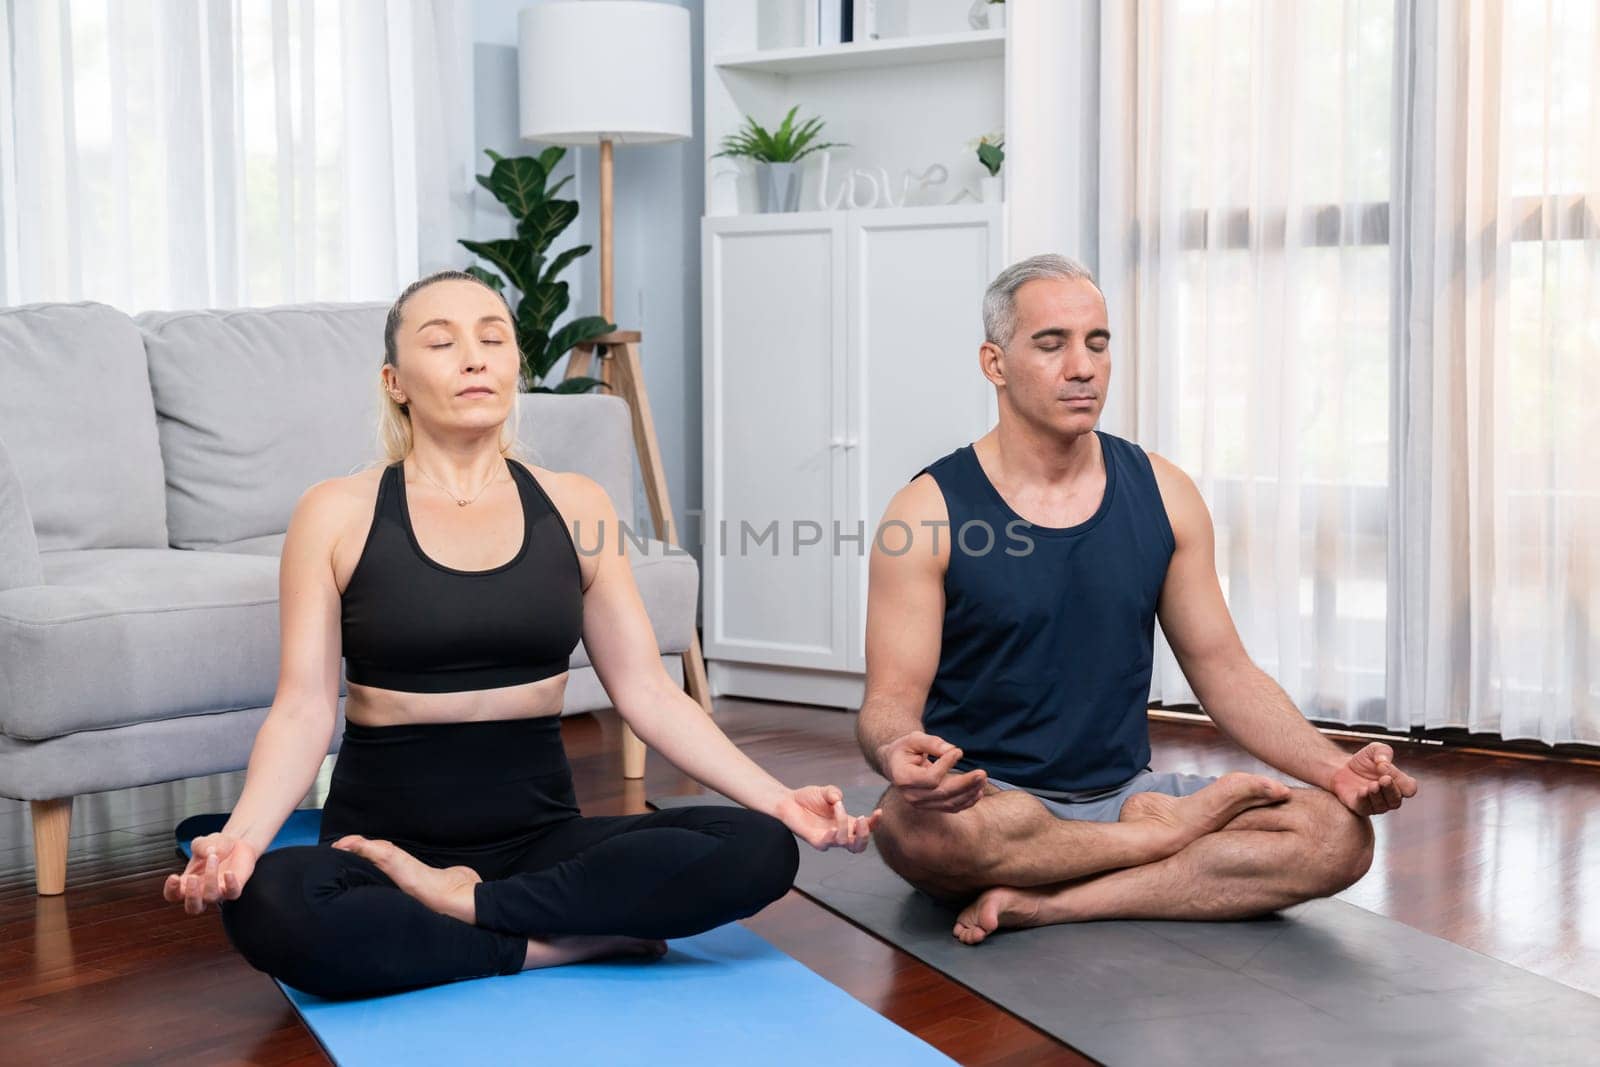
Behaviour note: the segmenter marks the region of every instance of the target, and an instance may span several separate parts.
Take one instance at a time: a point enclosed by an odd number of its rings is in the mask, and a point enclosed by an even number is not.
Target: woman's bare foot
[[[433,910],[468,923],[475,923],[475,887],[482,879],[473,868],[462,866],[440,868],[429,866],[391,842],[349,835],[333,842],[333,847],[356,853],[370,860],[402,890]],[[529,938],[524,969],[542,968],[593,959],[635,956],[658,959],[668,951],[665,940],[603,935],[555,936],[540,940]]]
[[[664,940],[602,935],[584,935],[555,937],[542,940],[529,939],[524,969],[537,969],[602,958],[640,956],[654,959],[665,955],[668,946]]]
[[[976,945],[999,928],[1017,928],[1044,924],[1044,920],[1040,912],[1040,903],[1051,894],[1046,890],[1006,887],[1002,886],[985,891],[963,909],[958,916],[953,931],[954,935],[967,945]]]
[[[402,890],[433,910],[470,924],[475,924],[475,885],[482,880],[474,869],[464,866],[441,868],[429,866],[389,841],[364,838],[358,835],[348,835],[332,843],[333,847],[358,854],[371,861]]]
[[[1202,836],[1220,830],[1245,810],[1287,800],[1291,790],[1282,783],[1268,777],[1242,772],[1231,772],[1190,796],[1179,798],[1153,792],[1136,794],[1125,803],[1121,822],[1148,822],[1160,827],[1168,845],[1174,853]]]

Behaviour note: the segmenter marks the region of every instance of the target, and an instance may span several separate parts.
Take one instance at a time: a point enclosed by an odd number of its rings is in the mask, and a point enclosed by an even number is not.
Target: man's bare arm
[[[938,663],[944,605],[943,580],[948,537],[943,527],[922,525],[948,522],[943,496],[931,476],[923,474],[901,489],[891,501],[880,525],[886,532],[873,540],[869,564],[869,589],[867,602],[865,695],[857,723],[857,739],[867,763],[883,775],[882,750],[895,739],[922,729],[922,712]],[[934,535],[940,538],[939,551],[934,552]]]
[[[1184,471],[1162,457],[1150,454],[1177,545],[1157,605],[1163,631],[1203,708],[1223,731],[1248,752],[1268,764],[1307,783],[1332,791],[1333,777],[1351,757],[1315,729],[1278,684],[1249,658],[1233,623],[1216,574],[1213,523],[1202,496]]]
[[[923,731],[922,712],[938,665],[944,610],[944,573],[949,551],[948,520],[943,496],[931,476],[923,475],[901,489],[887,508],[882,522],[888,527],[883,538],[875,537],[870,561],[866,651],[866,692],[857,723],[857,740],[868,763],[893,784],[912,808],[956,812],[977,803],[988,775],[980,769],[960,774],[949,773],[963,750]]]

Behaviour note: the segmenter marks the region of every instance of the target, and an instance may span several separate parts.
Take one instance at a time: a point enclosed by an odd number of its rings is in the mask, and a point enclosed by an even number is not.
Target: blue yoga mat
[[[653,961],[607,960],[463,981],[354,1001],[330,1001],[277,983],[329,1056],[340,1066],[496,1062],[565,1064],[670,1063],[824,1067],[831,1063],[872,1063],[877,1067],[955,1064],[950,1058],[883,1017],[741,925],[730,924],[690,938],[669,941],[668,955]],[[270,847],[316,843],[321,812],[302,808],[292,814]],[[195,816],[179,824],[178,847],[187,856],[191,837],[219,829],[226,816]]]
[[[291,813],[271,843],[270,848],[317,844],[320,831],[321,809],[297,809]],[[190,843],[196,837],[220,831],[229,817],[225,814],[203,814],[189,817],[179,823],[175,830],[178,851],[187,859],[192,855]]]
[[[670,941],[668,954],[654,962],[600,961],[453,983],[362,1001],[326,1001],[278,983],[329,1055],[343,1067],[405,1063],[494,1063],[762,1065],[864,1063],[877,1065],[954,1064],[952,1060],[884,1018],[743,927],[730,924],[691,938]]]

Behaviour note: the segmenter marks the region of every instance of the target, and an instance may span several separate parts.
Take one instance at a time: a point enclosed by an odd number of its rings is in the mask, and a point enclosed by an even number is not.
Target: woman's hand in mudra
[[[836,786],[807,786],[792,790],[779,804],[774,814],[797,835],[820,852],[841,845],[853,853],[862,852],[881,817],[881,809],[874,810],[869,816],[850,816],[844,808],[842,793]]]
[[[225,833],[218,832],[194,838],[190,843],[191,857],[183,873],[169,875],[163,886],[164,899],[172,903],[182,903],[187,914],[200,915],[208,904],[219,904],[224,900],[237,900],[254,869],[258,855],[253,847],[241,839]]]

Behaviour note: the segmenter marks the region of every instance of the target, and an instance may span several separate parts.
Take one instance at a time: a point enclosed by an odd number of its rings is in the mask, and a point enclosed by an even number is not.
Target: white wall
[[[666,145],[618,147],[614,155],[614,317],[620,328],[642,331],[641,359],[681,541],[699,555],[698,521],[690,521],[689,512],[701,507],[700,304],[700,224],[705,150],[700,123],[702,112],[701,3],[697,0],[664,0],[690,9],[692,22],[695,138]],[[476,134],[484,174],[490,161],[480,153],[485,147],[510,155],[537,155],[545,146],[520,143],[518,135],[517,74],[517,12],[535,0],[473,0]],[[576,178],[561,193],[579,199],[580,217],[555,245],[557,249],[587,242],[594,250],[569,267],[564,276],[573,291],[571,314],[598,314],[599,227],[598,149],[570,147],[557,175],[576,173]],[[508,215],[488,192],[479,190],[473,237],[500,237],[512,232]],[[635,514],[647,524],[648,510],[641,489],[636,493]],[[595,78],[613,76],[597,58]]]

